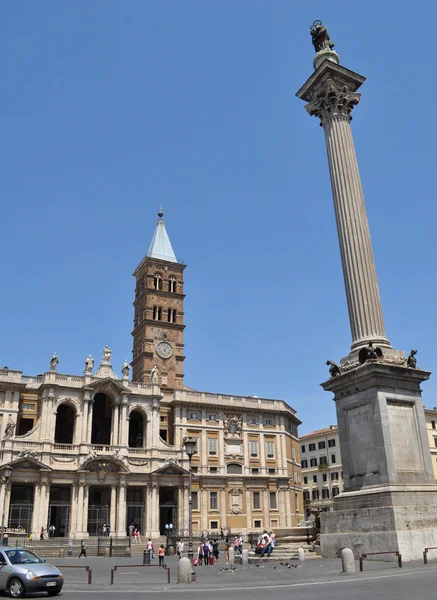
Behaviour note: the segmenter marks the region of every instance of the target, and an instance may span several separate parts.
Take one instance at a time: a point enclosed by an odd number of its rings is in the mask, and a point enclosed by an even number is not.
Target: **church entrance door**
[[[176,530],[178,526],[177,521],[177,488],[161,487],[159,491],[160,510],[159,515],[159,527],[161,535],[166,535],[168,532],[165,525],[173,524],[172,530]]]

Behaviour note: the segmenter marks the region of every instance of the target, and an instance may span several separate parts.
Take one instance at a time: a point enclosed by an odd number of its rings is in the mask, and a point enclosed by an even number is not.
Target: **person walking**
[[[219,564],[219,554],[218,541],[216,540],[214,540],[212,544],[212,554],[215,560],[216,564]]]
[[[164,564],[165,550],[164,545],[161,544],[161,545],[158,550],[159,567],[162,568],[165,566]]]
[[[103,538],[104,537],[106,537],[107,526],[106,523],[104,523],[102,529]]]
[[[223,529],[221,526],[220,531],[220,539],[223,541],[225,538]]]
[[[238,549],[240,553],[240,555],[242,555],[243,545],[243,537],[241,533],[238,539]]]
[[[86,550],[86,545],[84,540],[83,539],[81,540],[80,553],[78,557],[79,559],[83,554],[83,556],[87,557]]]
[[[44,538],[45,531],[43,526],[42,528],[41,526],[40,535],[40,540],[41,542]]]
[[[150,537],[147,543],[147,549],[149,553],[150,559],[154,558],[153,557],[153,543],[151,539]]]
[[[178,541],[177,548],[177,553],[179,557],[179,559],[183,557],[184,547],[184,543],[182,539]]]
[[[55,526],[52,524],[51,526],[50,524],[49,531],[49,536],[50,538],[54,538],[55,534],[55,530],[56,530]]]
[[[207,541],[205,541],[203,545],[203,556],[204,564],[205,566],[209,564],[209,545]]]

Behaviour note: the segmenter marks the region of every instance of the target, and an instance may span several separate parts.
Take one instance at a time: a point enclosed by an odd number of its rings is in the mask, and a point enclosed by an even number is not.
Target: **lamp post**
[[[188,557],[192,565],[193,563],[193,547],[192,524],[192,478],[191,463],[192,457],[197,451],[197,440],[190,436],[184,438],[183,442],[189,461],[189,534]]]
[[[12,473],[12,469],[9,467],[5,467],[2,474],[2,481],[4,486],[3,501],[2,511],[1,534],[3,535],[5,528],[5,517],[6,495],[6,489],[8,481]]]
[[[166,554],[168,557],[169,553],[169,537],[173,528],[173,524],[171,523],[165,525],[166,533]]]

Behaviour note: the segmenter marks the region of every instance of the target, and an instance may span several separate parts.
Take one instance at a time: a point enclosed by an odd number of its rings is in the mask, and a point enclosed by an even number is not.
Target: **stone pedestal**
[[[352,548],[356,559],[363,552],[401,551],[403,560],[420,560],[425,546],[437,545],[437,493],[429,449],[420,384],[429,377],[430,372],[369,360],[361,366],[321,384],[325,390],[334,392],[337,412],[345,491],[334,499],[334,512],[322,514],[321,555],[334,558],[343,547]]]

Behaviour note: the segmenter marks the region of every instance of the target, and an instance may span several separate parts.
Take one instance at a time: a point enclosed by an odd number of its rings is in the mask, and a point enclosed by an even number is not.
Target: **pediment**
[[[108,378],[101,379],[94,381],[85,387],[84,389],[89,390],[95,392],[100,392],[104,393],[108,391],[117,394],[131,394],[131,390],[123,385],[119,382],[107,377]]]
[[[53,471],[52,467],[43,463],[37,457],[40,453],[29,451],[24,451],[19,454],[17,458],[6,465],[3,465],[2,468],[8,466],[14,470],[18,469],[33,470],[40,470]]]
[[[126,473],[130,472],[128,467],[125,463],[123,459],[112,455],[110,456],[96,456],[94,453],[87,456],[82,464],[77,470],[78,472],[83,471],[97,472],[98,473],[103,474],[103,472],[110,473]]]
[[[179,465],[173,462],[169,462],[153,472],[153,474],[168,475],[188,475],[188,471]]]

